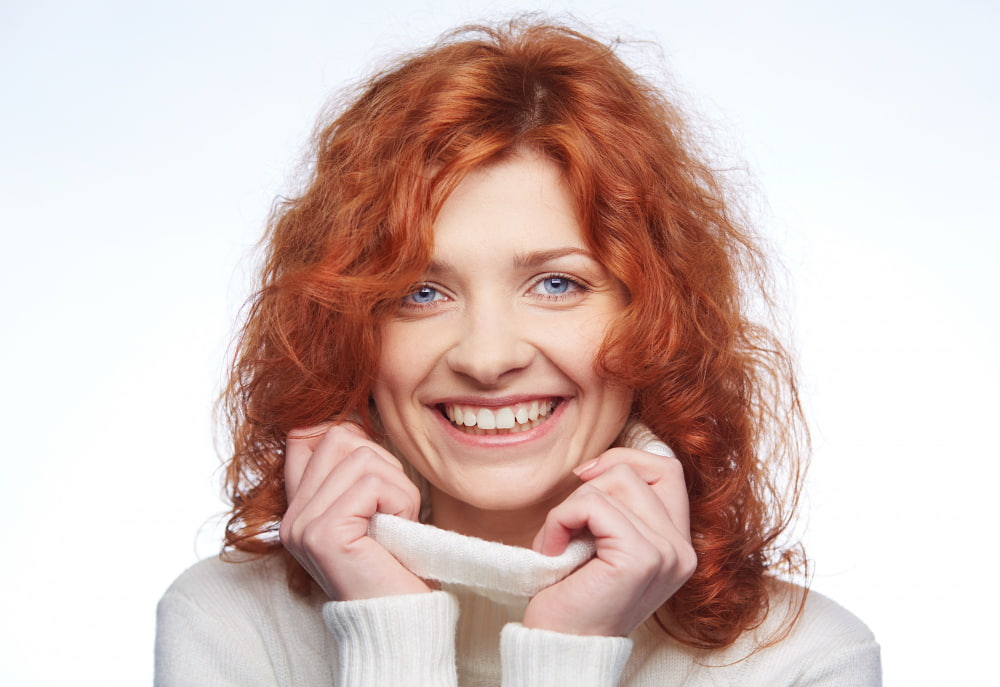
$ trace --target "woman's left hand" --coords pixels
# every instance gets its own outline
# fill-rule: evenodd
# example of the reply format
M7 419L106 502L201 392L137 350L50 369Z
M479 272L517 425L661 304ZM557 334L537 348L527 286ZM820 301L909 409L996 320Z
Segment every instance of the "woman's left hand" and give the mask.
M573 535L587 528L595 538L597 556L560 582L541 591L530 601L523 618L523 626L579 635L625 636L641 624L687 581L694 571L697 560L691 544L688 501L682 466L676 458L659 456L629 448L612 448L576 471L584 483L548 515L534 542L534 549L546 555L560 555Z

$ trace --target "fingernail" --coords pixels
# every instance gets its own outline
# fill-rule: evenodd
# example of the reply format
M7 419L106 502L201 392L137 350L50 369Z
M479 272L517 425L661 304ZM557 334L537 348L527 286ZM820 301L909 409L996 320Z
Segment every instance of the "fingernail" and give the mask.
M595 467L598 463L600 459L594 459L574 469L573 471L577 476L581 476Z

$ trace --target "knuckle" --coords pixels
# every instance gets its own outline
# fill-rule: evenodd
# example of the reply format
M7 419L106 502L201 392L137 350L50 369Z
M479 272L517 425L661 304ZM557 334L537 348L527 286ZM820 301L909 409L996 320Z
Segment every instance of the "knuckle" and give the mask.
M352 421L345 421L336 425L337 428L348 434L366 440L371 439L362 426L356 422Z
M348 456L349 459L357 462L368 470L380 468L389 463L384 456L377 451L374 447L366 444L361 444L352 448Z
M361 445L354 448L350 452L349 457L353 460L365 463L369 463L379 457L371 447L365 445Z
M576 498L585 506L592 506L605 500L605 496L601 489L589 483L580 487L576 493Z
M695 571L697 567L698 559L697 555L692 546L685 546L679 551L678 562L678 572L686 578L690 577Z
M687 579L693 574L697 566L697 556L694 550L689 544L671 546L665 551L663 561L663 574L668 576Z
M684 467L680 460L674 457L664 457L662 468L665 475L669 478L682 481L684 478Z
M371 472L366 472L358 478L355 485L358 489L365 490L377 490L382 486L383 482L382 478L378 475Z
M349 422L342 422L328 427L327 434L333 438L341 440L352 439L356 438L362 435L360 429L356 424Z
M322 521L312 521L302 528L299 540L301 547L308 551L318 551L328 542L327 529L325 525Z
M324 444L331 447L335 451L342 454L350 451L359 440L357 436L340 426L334 426L328 429L323 439Z
M667 575L671 573L676 569L679 559L676 549L668 545L668 547L663 550L661 557L661 563L660 574Z
M663 568L664 556L653 547L649 547L638 553L635 566L636 572L640 574L643 579L652 579L659 575Z
M605 473L588 483L592 487L607 495L623 500L629 492L637 486L646 485L630 465L619 463L608 469Z
M343 471L341 475L362 474L367 474L378 468L377 459L377 454L368 447L364 446L351 447L351 448L340 454L340 458L337 464L337 468Z
M624 447L612 447L604 452L604 457L617 461L624 460L630 457L631 453L634 450Z
M618 463L608 469L606 474L621 478L622 477L635 476L636 474L635 470L627 463Z

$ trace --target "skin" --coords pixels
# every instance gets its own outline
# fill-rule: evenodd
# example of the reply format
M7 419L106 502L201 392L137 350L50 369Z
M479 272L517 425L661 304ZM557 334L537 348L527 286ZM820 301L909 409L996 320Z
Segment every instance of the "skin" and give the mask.
M398 314L384 325L380 366L373 392L380 418L397 451L429 482L433 525L491 540L532 547L546 555L559 554L573 535L587 528L596 539L597 556L562 581L538 593L527 606L523 625L573 634L626 635L643 622L691 576L696 562L689 535L687 495L679 462L633 449L610 448L628 418L632 393L598 375L592 364L608 326L626 302L622 288L589 253L557 166L539 156L521 155L469 174L447 200L435 223L435 249L423 281L401 304ZM417 519L420 492L405 476L401 462L351 423L294 431L287 441L286 474L289 507L280 529L281 540L332 599L353 599L429 591L429 587L366 535L368 520L376 511ZM535 401L555 403L554 411L520 431L480 432L457 426L442 411L454 406L497 412Z

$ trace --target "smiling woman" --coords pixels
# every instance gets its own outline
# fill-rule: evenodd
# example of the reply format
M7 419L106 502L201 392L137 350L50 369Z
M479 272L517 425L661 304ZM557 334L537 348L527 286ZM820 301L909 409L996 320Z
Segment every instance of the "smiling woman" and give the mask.
M795 508L804 442L791 362L774 335L747 315L753 296L766 298L766 262L749 232L733 219L715 174L692 154L682 118L667 99L625 66L606 45L567 28L518 19L506 25L465 29L370 80L316 136L314 173L305 192L276 209L267 238L267 263L244 325L225 400L234 441L226 479L233 505L224 557L192 567L171 588L160 603L156 677L160 684L361 685L661 685L665 684L872 685L879 681L879 648L863 624L830 601L777 577L802 573L801 552L783 539Z
M420 304L410 295L383 327L381 357L373 393L378 416L391 441L430 487L430 522L439 527L489 539L495 526L491 513L503 512L507 542L530 546L547 513L573 491L579 482L572 470L614 443L630 414L632 391L597 372L593 364L609 326L625 307L625 289L590 255L559 169L545 157L521 152L502 162L477 169L466 176L444 204L435 222L432 260L415 295L433 292L434 298Z

